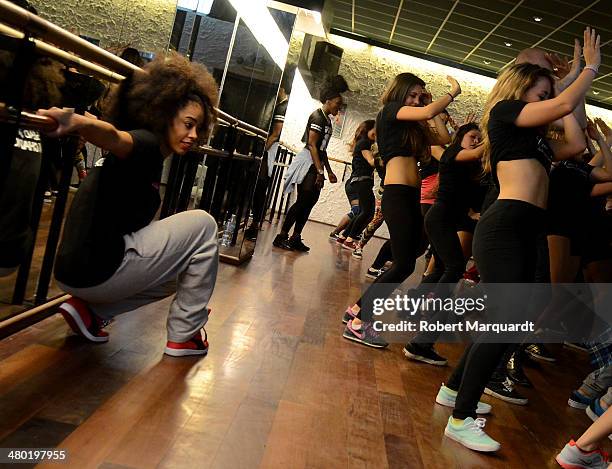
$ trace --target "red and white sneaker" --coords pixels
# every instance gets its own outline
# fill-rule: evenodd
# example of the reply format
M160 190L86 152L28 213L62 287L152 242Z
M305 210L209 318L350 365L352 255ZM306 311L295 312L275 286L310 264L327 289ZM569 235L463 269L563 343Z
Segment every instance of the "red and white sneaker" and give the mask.
M354 241L349 241L348 239L342 244L342 248L352 251L354 251L357 247L357 243Z
M207 355L209 344L207 340L207 332L202 328L204 332L204 339L200 331L189 340L185 342L177 342L167 341L164 353L168 355L177 357L181 356L200 355Z
M68 300L59 306L59 311L74 332L92 342L99 343L103 343L109 341L109 334L102 329L104 324L102 320L95 315L84 301L75 297L73 297Z

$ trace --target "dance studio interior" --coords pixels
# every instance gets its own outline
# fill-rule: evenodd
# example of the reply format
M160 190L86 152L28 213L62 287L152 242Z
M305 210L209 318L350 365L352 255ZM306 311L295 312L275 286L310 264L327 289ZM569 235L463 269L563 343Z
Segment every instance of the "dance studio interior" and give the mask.
M612 0L0 0L0 466L120 469L360 468L425 469L443 468L612 469L612 227Z

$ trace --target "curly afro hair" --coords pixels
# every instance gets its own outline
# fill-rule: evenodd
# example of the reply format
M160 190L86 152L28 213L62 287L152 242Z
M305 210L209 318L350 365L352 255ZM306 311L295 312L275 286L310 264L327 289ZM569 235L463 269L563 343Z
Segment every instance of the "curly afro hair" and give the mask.
M176 53L159 56L142 69L147 73L135 73L122 82L112 95L108 108L104 113L104 118L111 122L120 130L130 130L142 128L150 130L161 138L165 138L171 121L178 112L190 102L198 102L204 110L204 118L199 134L200 142L207 137L212 125L216 122L217 113L215 107L218 100L218 87L213 77L203 65L193 63Z
M339 96L343 93L349 90L349 86L343 76L339 75L335 75L337 76L330 77L324 82L321 88L319 98L321 103L325 103L328 99L329 100L333 99Z

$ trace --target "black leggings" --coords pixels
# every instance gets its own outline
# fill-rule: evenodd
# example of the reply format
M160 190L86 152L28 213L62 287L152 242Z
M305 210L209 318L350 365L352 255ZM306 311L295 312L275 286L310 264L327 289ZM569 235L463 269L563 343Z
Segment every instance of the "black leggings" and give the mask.
M419 190L411 186L396 184L385 185L385 190L383 194L381 207L384 218L389 230L393 263L392 267L376 279L361 299L357 302L357 306L362 306L361 302L364 297L369 296L369 305L363 305L366 313L363 318L371 318L371 301L374 297L385 298L395 289L396 285L406 280L415 271L416 259L421 247L422 227L422 217L419 202ZM376 290L370 291L373 287Z
M306 175L303 180L298 186L298 194L296 202L290 207L285 218L281 231L283 233L288 234L291 227L295 224L293 235L295 236L300 235L307 221L311 211L318 200L320 194L321 188L316 185L317 172L315 166L311 165Z
M483 284L504 283L531 283L535 282L539 234L543 231L544 210L524 201L499 199L490 206L477 225L474 237L474 256L477 263ZM460 361L448 381L448 387L458 391L453 417L460 419L476 416L475 412L478 401L486 385L505 352L511 344L488 343L494 333L489 336L485 334L466 349ZM504 308L519 311L524 310L528 299L519 296L511 289L507 289L507 295L496 299Z
M458 235L457 218L456 212L451 208L437 202L428 212L425 218L425 226L427 234L434 250L436 262L435 269L439 274L431 276L438 277L436 282L449 284L458 282L464 273L466 262ZM425 282L429 281L427 276Z
M374 215L375 207L375 198L373 192L373 179L366 179L364 180L352 182L352 186L356 189L359 195L359 200L360 212L351 222L348 228L347 236L356 239L372 220Z
M435 268L431 274L423 278L421 284L412 292L416 296L433 291L436 296L444 298L452 294L455 285L462 277L465 269L466 261L457 232L458 227L456 210L441 203L437 202L427 213L425 217L425 227L434 252ZM438 339L441 333L436 331L424 331L417 335L412 342L418 342L425 346L432 346ZM450 312L442 310L436 313L430 321L446 322L450 316Z

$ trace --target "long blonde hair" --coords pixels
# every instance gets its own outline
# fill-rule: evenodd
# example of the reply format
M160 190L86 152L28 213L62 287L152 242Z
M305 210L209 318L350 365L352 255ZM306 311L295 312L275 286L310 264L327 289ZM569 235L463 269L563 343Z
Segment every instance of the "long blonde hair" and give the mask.
M551 97L554 97L554 80L551 72L537 65L526 63L522 63L508 68L501 73L488 97L485 105L483 118L480 125L484 150L482 161L483 169L485 173L491 173L491 146L488 131L488 125L490 118L491 109L498 103L503 100L520 100L524 93L536 84L539 78L544 77L551 81Z

